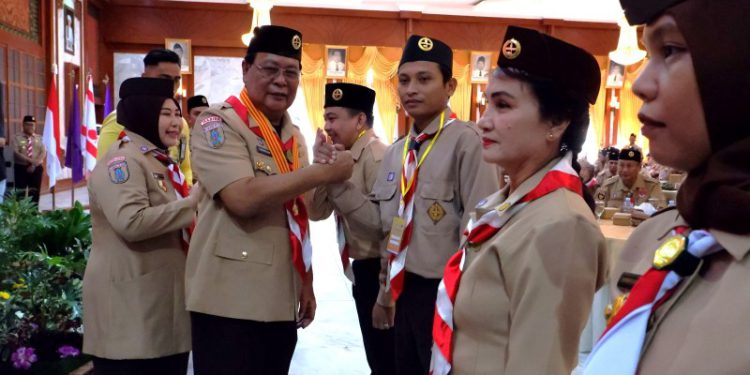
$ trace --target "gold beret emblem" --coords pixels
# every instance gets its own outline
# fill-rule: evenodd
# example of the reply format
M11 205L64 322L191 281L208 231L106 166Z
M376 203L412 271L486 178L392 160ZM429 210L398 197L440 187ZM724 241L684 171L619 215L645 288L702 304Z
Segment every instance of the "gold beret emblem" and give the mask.
M426 37L422 37L418 42L418 47L423 51L427 52L432 50L434 45L432 40L431 39Z
M295 50L299 50L301 47L302 43L301 39L299 35L294 35L292 39L292 45Z
M333 100L338 101L342 99L343 95L343 92L339 87L332 92L332 96Z
M511 60L516 58L520 55L521 51L521 43L515 39L511 38L504 43L502 47L502 53L504 57Z
M634 157L635 155L636 154L632 151L631 150L628 154L629 157Z

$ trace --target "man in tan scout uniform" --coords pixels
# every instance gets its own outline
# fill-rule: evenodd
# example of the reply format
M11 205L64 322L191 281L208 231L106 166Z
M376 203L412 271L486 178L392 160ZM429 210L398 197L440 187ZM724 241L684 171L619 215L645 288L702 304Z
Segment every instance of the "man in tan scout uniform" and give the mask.
M384 243L380 293L373 314L373 323L380 328L393 327L395 313L396 357L396 374L415 375L428 373L432 341L432 324L437 288L448 258L458 250L460 238L470 211L478 201L498 189L497 168L482 162L480 137L476 125L458 120L446 105L457 84L452 77L452 51L448 45L436 39L413 35L406 43L398 71L400 100L414 122L408 135L387 149L371 194L367 196L349 184L329 186L329 197L337 211L345 216L350 226L372 233L389 234L390 239ZM316 161L325 160L330 150L316 147Z
M353 283L352 289L369 366L373 375L389 375L394 373L394 336L393 329L373 328L372 312L379 292L380 250L383 237L381 232L360 232L356 226L350 226L346 220L336 211L336 221L340 254L344 271L347 276ZM352 177L346 182L356 191L369 195L375 182L386 147L375 135L372 129L375 92L367 87L345 83L326 84L325 111L325 131L333 143L342 145L344 149L350 150L355 161ZM334 210L327 194L327 190L325 186L316 188L313 202L310 206L310 219L317 220L327 218ZM318 137L322 143L326 135L319 130ZM349 257L355 260L350 264Z
M299 83L302 40L299 31L276 25L256 28L242 65L245 87L238 97L231 97L225 102L211 107L200 115L192 132L193 167L208 195L199 203L197 224L191 241L186 273L186 298L192 321L194 366L196 375L287 374L297 339L296 329L310 324L315 312L307 215L301 196L319 185L346 181L351 176L353 163L350 152L342 152L334 165L309 165L304 138L285 111L293 104Z
M632 149L624 149L619 153L618 170L618 175L605 181L595 196L597 200L605 201L606 207L614 207L621 208L625 198L631 198L631 203L635 206L646 202L650 202L655 208L659 209L666 206L665 198L659 182L650 177L644 176L640 173L641 169L642 155L640 151Z
M35 134L36 121L34 116L26 115L23 120L23 133L16 135L13 142L14 158L14 167L15 187L20 197L30 196L33 202L38 204L43 170L42 164L46 155L46 150L41 137Z

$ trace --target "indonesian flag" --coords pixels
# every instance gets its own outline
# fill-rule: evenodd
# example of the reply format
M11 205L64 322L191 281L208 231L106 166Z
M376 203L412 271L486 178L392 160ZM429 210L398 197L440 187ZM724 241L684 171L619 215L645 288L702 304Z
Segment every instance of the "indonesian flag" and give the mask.
M49 187L53 189L62 170L59 158L61 153L60 144L60 135L58 115L59 116L58 105L57 89L54 76L50 85L45 118L45 123L43 133L43 143L47 151L46 158L46 172L49 178Z
M96 164L98 136L96 125L96 121L92 77L89 73L87 79L86 92L84 106L84 114L82 128L82 150L84 161L84 172L87 174L93 170Z

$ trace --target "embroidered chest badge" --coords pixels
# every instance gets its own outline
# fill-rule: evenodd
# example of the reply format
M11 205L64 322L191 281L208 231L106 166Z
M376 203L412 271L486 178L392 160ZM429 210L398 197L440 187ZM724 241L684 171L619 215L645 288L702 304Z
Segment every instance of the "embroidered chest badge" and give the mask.
M157 184L162 191L167 192L168 189L165 181L165 177L162 173L152 173L152 174L157 183Z
M395 177L395 172L389 172L387 176L387 181L390 182L394 181Z
M436 224L445 216L446 212L444 208L437 202L434 202L428 209L427 213L430 218L433 222L435 224Z
M223 145L225 141L225 137L223 125L223 120L218 116L209 116L201 121L201 127L208 143L210 147L215 149L219 148Z
M117 184L121 184L126 182L129 178L129 171L128 167L127 162L124 156L120 156L109 160L108 165L108 172L111 182Z

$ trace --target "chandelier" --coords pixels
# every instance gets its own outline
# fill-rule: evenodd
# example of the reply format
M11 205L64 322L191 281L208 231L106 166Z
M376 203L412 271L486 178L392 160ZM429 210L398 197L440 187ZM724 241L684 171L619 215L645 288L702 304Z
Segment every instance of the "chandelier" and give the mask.
M273 6L273 0L248 0L249 6L253 9L253 13L251 25L249 31L241 36L241 40L245 46L248 46L253 36L253 31L255 28L271 24L270 11Z
M638 49L637 30L635 26L630 26L623 15L618 22L620 30L617 49L609 53L609 59L621 65L625 66L634 64L644 59L646 55L645 51Z

